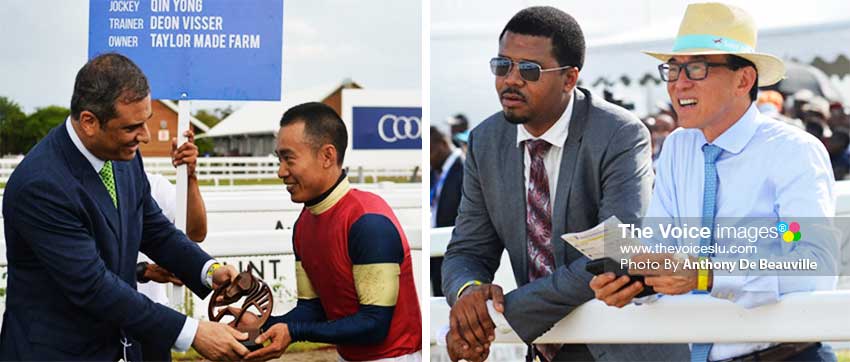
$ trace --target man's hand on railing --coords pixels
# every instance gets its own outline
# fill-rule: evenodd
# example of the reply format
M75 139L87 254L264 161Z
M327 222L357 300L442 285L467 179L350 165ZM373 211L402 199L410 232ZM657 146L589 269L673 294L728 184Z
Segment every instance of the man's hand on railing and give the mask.
M450 310L450 321L451 331L460 337L453 346L451 338L447 338L447 343L450 350L454 348L459 351L470 351L480 355L489 353L490 343L495 340L495 325L490 317L486 304L487 300L493 300L494 308L498 313L504 313L504 298L501 286L493 284L484 284L475 286L470 286L466 288Z
M630 285L626 286L630 281L630 277L626 275L616 278L615 274L611 272L607 272L593 277L589 285L594 292L596 298L604 302L608 305L620 308L630 303L634 297L638 295L644 288L643 282L635 281Z
M482 352L477 352L473 349L465 348L467 349L461 348L466 344L459 333L455 329L451 329L446 337L448 355L451 361L456 362L463 360L471 362L476 362L485 361L489 354L489 348L484 348Z

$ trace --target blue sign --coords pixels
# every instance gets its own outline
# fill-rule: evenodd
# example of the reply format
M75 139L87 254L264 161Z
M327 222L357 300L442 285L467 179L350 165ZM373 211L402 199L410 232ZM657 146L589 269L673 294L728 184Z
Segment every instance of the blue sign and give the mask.
M281 71L283 0L90 0L90 13L88 55L90 59L107 52L115 52L130 57L143 71L149 80L153 99L262 100L281 100Z
M352 149L422 149L421 135L422 131L421 112L421 107L352 107Z

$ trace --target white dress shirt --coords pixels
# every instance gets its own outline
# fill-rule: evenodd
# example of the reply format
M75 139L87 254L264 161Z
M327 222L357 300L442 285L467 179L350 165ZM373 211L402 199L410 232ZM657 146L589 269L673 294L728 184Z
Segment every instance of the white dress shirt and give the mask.
M760 114L755 105L751 105L744 115L712 143L724 150L715 164L719 183L716 199L716 218L766 218L778 221L792 221L796 218L818 218L831 221L835 214L834 178L829 157L822 143L808 133ZM646 218L688 218L692 221L702 218L704 175L704 160L702 148L707 142L701 130L679 128L667 137L657 163L656 177L651 201ZM735 275L714 275L711 296L729 300L747 308L778 302L781 295L791 292L834 289L836 278L831 276L761 275L740 272ZM826 236L822 237L812 230L803 230L803 239L793 244L785 243L779 240L759 240L758 254L803 257L817 260L819 275L836 275L835 257L839 253L837 240ZM720 360L743 355L769 347L771 343L739 343L735 344L715 344L710 352L709 360ZM679 245L695 242L692 240L678 240ZM718 246L725 241L717 239Z
M163 175L146 173L151 190L151 195L162 210L162 212L171 223L175 223L175 217L177 205L176 187L167 180ZM153 301L167 306L169 302L167 295L167 290L168 284L153 282L137 284L137 290L148 297ZM138 261L152 263L154 262L143 253L139 253Z
M523 143L524 141L541 139L547 141L551 146L544 156L544 164L549 182L550 208L550 212L554 202L557 190L557 183L564 145L568 137L568 131L574 103L575 95L575 90L572 95L565 110L557 121L539 137L535 137L528 132L522 124L517 124L517 138L516 147L524 147L524 175L526 196L529 188L531 157L528 148Z
M173 347L175 350L183 352L188 350L192 343L198 327L199 322L195 319L187 316L182 328ZM76 147L90 163L94 169L96 173L100 173L101 168L105 165L105 161L98 158L89 151L83 144L73 127L70 117L66 119L66 128L73 143ZM209 286L205 280L206 270L213 264L214 260L210 259L204 266L201 273L201 279L203 284Z

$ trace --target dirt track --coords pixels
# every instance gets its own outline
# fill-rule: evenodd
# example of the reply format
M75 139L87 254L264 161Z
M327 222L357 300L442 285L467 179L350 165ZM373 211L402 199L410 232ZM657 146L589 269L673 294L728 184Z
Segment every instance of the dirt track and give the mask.
M338 355L334 347L320 349L303 352L285 353L278 359L272 360L270 361L293 362L334 362L338 361Z

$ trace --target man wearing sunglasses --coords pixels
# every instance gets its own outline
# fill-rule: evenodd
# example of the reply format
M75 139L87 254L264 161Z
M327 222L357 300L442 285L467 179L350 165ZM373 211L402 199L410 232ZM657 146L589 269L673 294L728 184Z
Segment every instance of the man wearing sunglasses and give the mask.
M587 259L559 238L563 233L587 230L614 214L622 220L636 220L645 211L652 182L651 150L648 131L635 116L576 86L584 58L585 45L581 28L570 15L551 7L531 7L518 12L508 23L499 37L498 55L490 61L502 110L485 120L471 132L465 165L462 198L456 224L442 267L444 292L451 307L451 328L447 340L450 358L476 361L486 359L495 336L494 324L487 312L486 301L491 300L522 340L530 344L576 307L594 297L588 283L592 276L583 269ZM681 360L687 357L686 346L640 345L535 345L529 348L529 357L547 361L576 360ZM518 288L504 295L501 288L491 282L505 248L509 254Z
M756 271L725 273L708 269L695 269L675 275L669 270L647 271L645 281L659 293L671 295L694 293L729 300L745 308L778 302L781 295L791 292L834 289L838 245L828 226L835 214L834 181L828 155L822 143L802 130L760 114L755 104L759 86L767 86L782 80L785 65L773 55L755 52L756 30L752 18L740 8L717 3L688 5L672 52L644 52L664 62L658 68L682 127L667 137L657 163L657 175L647 217L676 224L688 219L701 220L702 226L714 231L729 224L727 220L734 219L737 224L763 218L777 221L801 219L802 239L784 240L760 236L757 255L793 260L803 257L816 261L818 268L815 273L760 273ZM816 343L693 343L690 361L834 361L835 357L827 346ZM629 303L639 290L623 287L631 281L628 276L615 277L612 272L595 277L591 284L597 298L612 306L621 307ZM711 250L710 246L729 246L742 243L713 233L699 240L700 249ZM738 262L747 256L705 252L680 258ZM677 245L688 245L686 240L662 240ZM656 254L651 258L670 259L672 255ZM719 335L705 337L724 339Z

